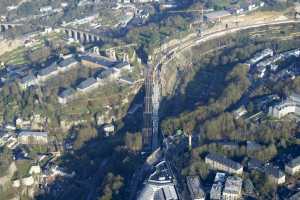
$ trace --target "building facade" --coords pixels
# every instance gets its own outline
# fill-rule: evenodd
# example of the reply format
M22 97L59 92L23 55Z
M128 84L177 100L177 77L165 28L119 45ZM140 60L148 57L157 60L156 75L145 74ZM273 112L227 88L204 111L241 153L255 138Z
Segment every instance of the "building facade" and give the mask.
M212 153L209 153L205 158L205 163L209 165L212 168L216 170L219 170L224 171L229 173L238 174L242 174L243 172L243 166L240 164L227 158L223 156Z

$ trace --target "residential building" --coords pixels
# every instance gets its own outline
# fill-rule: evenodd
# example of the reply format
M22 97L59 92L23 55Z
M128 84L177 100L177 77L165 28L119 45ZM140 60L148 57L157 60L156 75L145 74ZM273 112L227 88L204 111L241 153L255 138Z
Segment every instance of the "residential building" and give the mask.
M190 194L192 200L205 200L205 194L203 189L202 188L199 176L190 176L186 177L187 184Z
M293 94L290 96L285 100L275 105L269 107L269 115L276 118L280 118L279 119L291 113L300 115L300 95L296 94Z
M38 82L36 77L32 74L29 74L27 75L22 78L21 77L20 83L20 87L21 85L22 89L26 89L31 86L34 85L36 85Z
M58 68L61 71L66 71L72 68L78 64L78 62L74 57L70 57L70 58L65 59L59 63Z
M219 10L221 11L216 11L210 12L204 15L204 19L209 22L215 22L222 21L220 20L231 15L231 13L225 10Z
M48 142L48 132L44 132L26 131L22 131L18 133L18 142L22 144L47 144Z
M106 57L101 56L87 55L84 55L80 56L81 61L82 65L84 65L93 68L103 68L107 69L112 67L115 63L115 61Z
M57 64L55 63L54 63L49 66L40 70L37 75L38 81L45 81L50 78L58 74L59 73Z
M237 200L241 198L242 194L242 178L233 176L229 176L226 180L224 189L222 194L223 198L223 200Z
M300 156L298 156L298 157L292 160L288 163L285 166L285 172L291 175L295 175L295 174L300 172Z
M78 91L83 92L87 92L96 88L100 85L98 81L97 83L97 80L91 77L83 81L76 87Z
M223 184L219 182L218 183L214 183L212 186L211 190L210 191L210 199L213 200L221 200L222 196L222 194Z
M69 89L66 89L59 94L58 97L58 102L61 104L65 104L71 101L75 98L76 98L76 90L72 88L67 88Z
M225 157L217 154L211 153L209 153L205 158L205 163L206 163L212 168L216 170L219 170L224 171L230 173L238 174L242 174L243 172L243 166L240 164Z
M271 165L267 165L269 166L265 166L264 171L266 175L271 182L275 184L279 184L278 185L285 183L285 174L278 168Z
M111 80L115 79L119 77L119 73L115 73L117 72L112 68L108 69L107 69L101 72L97 75L97 81L102 83L106 80Z

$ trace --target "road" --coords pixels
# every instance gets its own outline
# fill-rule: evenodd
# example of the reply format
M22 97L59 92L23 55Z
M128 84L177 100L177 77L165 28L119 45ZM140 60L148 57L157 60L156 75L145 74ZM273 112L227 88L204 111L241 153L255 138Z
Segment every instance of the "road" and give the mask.
M155 71L163 66L173 59L176 55L184 51L185 50L209 41L222 37L228 34L230 34L245 30L267 26L272 26L284 24L291 24L300 23L300 20L296 20L286 19L288 20L283 20L270 22L260 23L232 28L220 30L212 33L209 33L203 32L201 37L197 36L193 37L189 39L184 38L180 40L184 42L175 45L163 50L164 51L159 51L152 57L156 57L155 63L157 63L154 68L154 72ZM189 36L186 37L190 37L190 34Z

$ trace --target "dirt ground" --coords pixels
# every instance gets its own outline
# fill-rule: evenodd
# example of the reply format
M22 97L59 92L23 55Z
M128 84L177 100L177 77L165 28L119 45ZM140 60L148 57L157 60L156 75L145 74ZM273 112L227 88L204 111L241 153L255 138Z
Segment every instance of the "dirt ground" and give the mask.
M6 53L7 52L13 51L15 49L23 45L23 44L22 40L16 39L14 40L0 40L0 56Z

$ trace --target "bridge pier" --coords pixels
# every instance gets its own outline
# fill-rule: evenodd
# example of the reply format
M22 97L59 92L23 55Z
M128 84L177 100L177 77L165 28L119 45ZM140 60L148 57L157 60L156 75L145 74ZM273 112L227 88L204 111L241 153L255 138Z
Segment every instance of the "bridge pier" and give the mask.
M97 41L101 41L101 38L98 36L94 34L78 30L76 30L65 28L64 31L66 35L70 38L73 38L75 40L79 41L79 42L87 44L88 43L92 43Z

